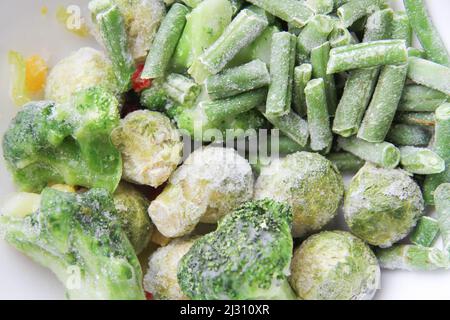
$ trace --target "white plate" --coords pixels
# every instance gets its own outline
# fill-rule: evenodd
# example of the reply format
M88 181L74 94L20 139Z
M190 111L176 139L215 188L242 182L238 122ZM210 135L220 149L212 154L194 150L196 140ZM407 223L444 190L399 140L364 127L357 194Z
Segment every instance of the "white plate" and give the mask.
M19 1L0 1L0 136L2 136L12 118L18 109L12 104L8 94L9 82L9 68L7 62L7 50L16 50L27 55L39 54L47 59L52 65L65 56L83 46L97 46L91 38L80 38L66 31L56 20L55 16L56 8L61 5L78 4L82 9L83 15L88 18L87 1L74 0L70 1L52 0L21 0ZM0 299L64 299L64 292L62 286L48 270L39 266L0 240ZM423 273L399 271L395 272L383 272L382 279L382 287L377 296L378 299L450 299L450 272L435 272ZM428 5L434 21L448 47L450 47L450 30L449 26L450 0L428 0ZM0 198L4 198L14 191L14 187L1 159L0 170ZM45 5L49 10L46 16L41 15L41 8ZM391 1L396 8L401 8L401 1Z

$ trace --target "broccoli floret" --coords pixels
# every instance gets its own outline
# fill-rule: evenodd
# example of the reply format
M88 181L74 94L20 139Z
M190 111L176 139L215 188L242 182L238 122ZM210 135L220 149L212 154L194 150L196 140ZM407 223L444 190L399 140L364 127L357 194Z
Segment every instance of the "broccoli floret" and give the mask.
M20 217L16 215L0 216L0 229L4 235L6 241L23 253L42 265L51 269L65 286L67 297L71 299L144 299L144 294L142 286L142 271L133 248L122 229L118 220L112 197L105 189L94 189L82 194L61 192L47 187L41 194L40 208L35 212L25 217Z
M71 103L56 105L51 102L33 102L27 105L20 111L12 122L3 139L3 145L4 157L16 183L22 191L33 192L40 192L49 184L65 183L69 185L104 188L113 193L120 181L122 173L122 163L120 153L111 142L110 136L112 129L119 124L118 103L114 96L103 89L97 88L92 88L78 93L73 96Z
M269 200L246 203L239 209L224 218L219 224L217 231L207 235L197 241L181 261L178 272L178 281L183 292L192 299L229 299L233 300L258 299L295 299L295 295L287 281L292 254L293 244L291 232L292 213L288 206Z

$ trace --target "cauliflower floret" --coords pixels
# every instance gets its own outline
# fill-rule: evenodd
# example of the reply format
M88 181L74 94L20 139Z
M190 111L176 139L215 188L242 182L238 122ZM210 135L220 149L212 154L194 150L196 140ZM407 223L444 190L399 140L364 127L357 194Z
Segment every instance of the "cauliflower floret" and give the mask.
M45 99L61 103L69 101L72 95L77 92L92 87L102 87L114 94L118 94L119 90L115 76L112 68L112 64L102 52L88 47L80 49L61 61L53 67L48 77L45 93Z
M210 223L215 223L225 215L231 212L242 204L252 199L254 179L251 167L247 160L238 155L235 150L218 147L209 147L195 151L175 173L171 178L169 184L158 198L150 205L149 212L150 216L160 232L167 237L179 237L189 234L199 222Z
M152 293L155 299L164 300L186 300L189 298L183 294L179 285L177 277L178 265L181 260L190 249L194 243L196 239L176 239L166 246L158 249L149 259L149 268L144 279L144 287L146 291Z
M129 114L113 132L111 137L114 145L121 151L123 160L123 179L132 183L157 187L165 183L182 159L181 152L182 154L183 145L180 138L180 134L168 118L163 114L146 110L141 110Z
M266 198L281 202L286 202L291 206L294 214L293 226L292 230L294 237L303 237L312 232L318 231L331 221L335 216L344 194L344 186L342 177L331 162L319 154L304 152L299 152L280 159L273 161L270 166L263 168L255 186L255 198L259 200Z

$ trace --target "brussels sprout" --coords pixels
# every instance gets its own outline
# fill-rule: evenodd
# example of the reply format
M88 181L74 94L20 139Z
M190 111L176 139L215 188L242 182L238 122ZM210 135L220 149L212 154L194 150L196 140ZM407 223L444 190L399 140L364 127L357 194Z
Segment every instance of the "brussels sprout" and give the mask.
M137 254L141 253L147 246L151 237L153 229L153 226L147 212L147 210L151 202L143 196L137 189L130 184L122 182L114 193L113 198L116 209L123 228L127 236L134 248Z
M48 77L46 86L45 95L46 99L60 103L69 101L72 95L77 92L92 87L102 87L114 94L118 94L120 91L115 77L111 63L101 51L86 47L80 49L61 61L53 67Z
M388 169L380 168L368 163L361 169L353 179L346 194L344 206L345 220L353 233L370 244L384 248L391 246L408 235L424 211L424 202L420 188L410 176L405 171L398 169Z
M162 193L149 207L149 213L152 220L163 235L171 238L184 236L190 233L200 221L206 223L215 223L221 218L252 198L254 181L251 167L247 160L238 155L235 150L218 147L209 147L195 151L173 175L170 179L169 184Z
M118 127L114 129L111 136L113 144L121 151L123 160L123 179L132 183L157 187L165 183L182 159L181 154L183 147L178 130L174 127L169 118L160 113L144 110L131 113L124 119L123 119Z
M323 232L310 237L295 251L291 266L291 273L290 282L299 297L305 300L360 300L371 299L379 287L380 279L380 268L374 254L364 242L349 233L341 231Z
M319 154L304 152L298 152L284 158L273 161L271 165L263 168L255 186L255 199L262 199L267 198L282 202L288 203L292 208L294 215L293 228L292 232L294 237L303 237L309 233L320 230L335 217L344 193L344 188L342 176L331 162Z
M179 285L177 277L178 267L181 260L188 252L194 243L196 239L186 239L175 239L166 246L158 249L157 251L153 253L149 260L149 268L144 278L144 287L146 291L152 293L155 299L160 300L187 300L188 298L182 291Z

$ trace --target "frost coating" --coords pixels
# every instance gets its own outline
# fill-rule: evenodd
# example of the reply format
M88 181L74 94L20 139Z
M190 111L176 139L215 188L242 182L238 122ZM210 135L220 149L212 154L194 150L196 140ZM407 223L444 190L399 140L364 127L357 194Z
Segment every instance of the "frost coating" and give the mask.
M183 294L179 285L177 277L178 265L181 260L187 253L195 242L195 239L174 239L171 243L164 247L158 249L149 259L149 268L144 280L144 287L146 291L152 293L155 299L160 300L188 300L187 296Z
M353 179L346 194L344 206L345 219L353 233L372 245L383 247L389 247L405 237L416 224L424 209L424 203L420 188L408 174L402 170L378 168L371 164L366 164Z
M114 94L119 93L118 85L112 68L112 64L102 52L88 47L80 49L58 63L54 67L51 71L48 77L45 93L45 99L61 103L69 101L72 95L78 91L98 86L102 87Z
M252 170L248 161L238 155L235 150L218 147L209 147L194 152L172 176L168 185L160 196L150 205L149 213L152 220L163 235L167 237L180 237L190 233L200 221L207 223L215 223L222 217L231 212L245 202L251 199L253 195L253 185L254 181Z
M183 146L180 140L180 134L167 117L160 113L143 110L134 112L128 115L125 119L121 120L120 126L113 130L111 137L114 145L121 151L124 165L123 179L133 183L155 187L162 185L170 176L182 159L181 154Z
M380 269L376 258L372 251L360 240L349 233L341 231L325 232L312 236L307 240L295 251L291 266L290 284L301 298L307 300L362 300L371 299L379 287L380 277Z
M318 231L334 218L344 193L344 188L342 178L338 171L331 162L317 154L304 152L300 152L288 156L283 159L273 161L271 165L263 169L255 187L255 199L262 199L267 198L282 202L286 202L292 207L294 215L293 230L294 237L302 237L313 231Z

